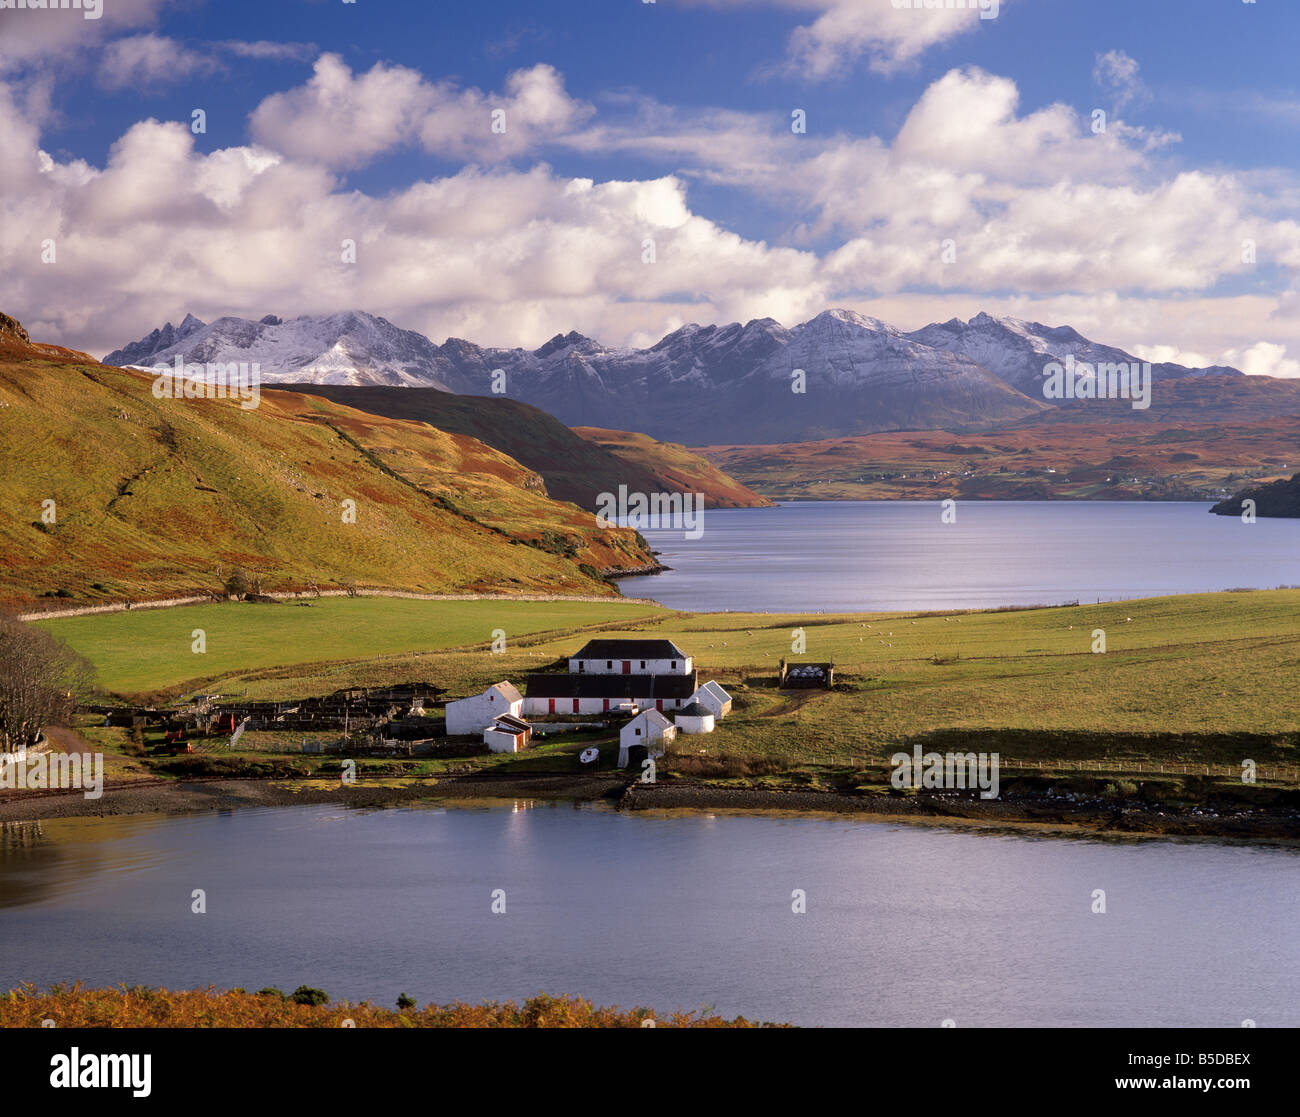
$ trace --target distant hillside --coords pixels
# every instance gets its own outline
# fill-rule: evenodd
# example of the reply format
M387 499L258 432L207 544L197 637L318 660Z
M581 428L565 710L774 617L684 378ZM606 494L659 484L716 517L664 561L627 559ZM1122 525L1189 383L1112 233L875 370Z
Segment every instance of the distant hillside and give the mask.
M286 390L316 395L379 415L425 422L442 430L471 436L511 456L541 476L551 497L595 510L600 492L617 492L620 483L640 492L703 492L706 507L756 507L770 503L704 460L677 445L660 443L648 437L613 431L597 431L604 438L573 431L551 415L535 406L504 397L462 396L431 388L372 386L360 387L298 383L277 385Z
M235 566L263 572L265 590L355 583L431 592L614 593L595 571L649 565L654 559L636 532L598 529L593 515L547 498L538 474L474 438L346 408L321 398L269 391L252 410L235 400L154 398L150 375L96 364L83 356L34 344L11 318L0 322L0 499L8 512L0 523L0 605L23 607L57 595L64 606L210 590ZM355 501L355 523L344 522L345 501Z
M1241 515L1243 501L1250 499L1255 501L1255 515L1262 517L1300 518L1300 472L1288 479L1275 481L1269 484L1245 490L1234 496L1215 505L1210 511L1219 515Z
M938 500L947 498L1017 500L1079 499L1100 500L1219 500L1251 481L1260 482L1287 475L1300 461L1300 417L1220 423L1152 422L1115 416L1105 419L1045 422L992 430L884 432L865 436L763 446L732 445L703 448L700 452L757 491L778 500Z
M772 502L728 475L706 459L676 443L661 442L641 434L588 427L577 427L574 431L583 438L602 447L629 465L653 473L661 482L663 491L703 493L705 508L736 508L772 506Z

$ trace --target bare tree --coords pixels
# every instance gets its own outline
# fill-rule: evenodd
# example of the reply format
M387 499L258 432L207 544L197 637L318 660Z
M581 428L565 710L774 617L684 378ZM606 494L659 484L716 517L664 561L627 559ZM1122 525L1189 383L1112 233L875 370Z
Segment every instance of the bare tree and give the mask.
M12 616L0 613L0 752L12 752L37 743L44 728L67 718L75 711L78 696L89 690L93 680L93 668L86 660L43 630L23 623Z

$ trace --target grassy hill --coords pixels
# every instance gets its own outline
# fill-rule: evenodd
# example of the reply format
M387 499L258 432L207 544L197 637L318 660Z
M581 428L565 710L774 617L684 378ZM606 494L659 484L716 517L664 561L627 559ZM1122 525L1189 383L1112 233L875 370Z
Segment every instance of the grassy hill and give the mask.
M725 473L707 459L677 443L660 442L644 434L590 427L576 427L576 434L616 456L629 467L652 474L658 479L659 488L646 491L703 493L705 508L738 508L771 506L772 502Z
M640 492L704 492L706 507L760 507L768 502L680 446L661 443L646 436L599 431L596 439L574 431L540 408L508 398L458 395L431 388L289 384L282 388L319 396L378 415L424 422L445 431L470 436L507 454L541 476L551 497L595 510L600 492L617 492L620 483Z
M599 529L591 513L548 498L538 474L472 437L352 410L320 398L268 391L257 408L243 409L237 399L155 399L150 375L96 364L83 354L32 344L17 323L0 324L0 498L7 513L0 525L0 605L22 608L54 598L62 607L215 590L234 566L262 572L265 591L347 583L432 592L615 594L596 571L653 563L644 541L632 531ZM345 518L349 500L355 504L354 523Z

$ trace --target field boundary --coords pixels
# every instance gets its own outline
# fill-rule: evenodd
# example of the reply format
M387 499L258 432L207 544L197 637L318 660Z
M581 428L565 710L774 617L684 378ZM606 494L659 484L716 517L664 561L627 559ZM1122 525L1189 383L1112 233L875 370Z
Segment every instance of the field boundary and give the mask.
M302 592L276 592L263 595L280 601L313 600L319 597L343 597L347 596L439 601L562 602L604 604L632 604L644 606L659 604L649 600L621 596L542 594L431 594L385 589L357 589L354 594L346 590L323 590L319 594ZM123 612L139 609L160 609L207 603L211 604L234 603L207 595L80 607L72 609L30 612L18 615L18 621L27 622Z

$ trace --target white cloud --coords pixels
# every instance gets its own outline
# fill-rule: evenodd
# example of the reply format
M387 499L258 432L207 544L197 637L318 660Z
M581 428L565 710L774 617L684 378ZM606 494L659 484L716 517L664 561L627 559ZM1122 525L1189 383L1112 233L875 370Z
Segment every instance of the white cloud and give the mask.
M229 40L220 42L215 45L239 57L263 60L283 60L304 61L318 53L318 49L313 43L297 42L276 42L264 40L250 41Z
M792 324L832 305L846 305L907 328L980 310L1064 324L1136 352L1178 351L1183 359L1291 376L1300 347L1300 292L1215 297L1219 281L1255 274L1241 262L1241 241L1255 239L1262 266L1300 269L1300 224L1292 219L1297 186L1291 175L1164 170L1131 134L1094 136L1073 110L1057 104L1021 113L1015 83L974 70L953 71L929 86L894 137L794 137L766 115L674 108L628 97L585 128L589 107L567 96L559 75L546 66L514 73L499 97L429 82L412 69L381 65L358 75L327 54L309 82L258 107L252 144L201 153L184 123L142 120L117 140L102 168L42 152L38 121L0 87L0 309L23 318L35 336L103 353L190 309L201 316L317 313L358 306L440 339L452 333L486 343L536 345L558 331L581 330L610 343L644 343L681 324L771 316ZM641 181L601 181L493 162L483 115L499 101L530 126L510 142L557 145L581 153L636 152L667 167ZM334 172L403 146L461 154L472 166L378 196L344 187ZM760 206L787 212L790 247L741 236L694 210L686 183L696 175L727 185ZM40 263L40 242L56 240L58 264ZM357 264L341 263L340 241L357 241ZM941 261L942 239L956 241L957 263ZM642 263L645 239L654 239L657 263ZM434 132L420 108L441 105Z
M816 14L812 22L796 29L787 43L786 68L816 81L840 75L863 57L876 72L889 74L914 64L924 52L936 46L996 22L1009 0L969 0L969 6L960 8L924 7L922 0L898 0L899 7L889 0L682 0L686 3L721 8L767 7L778 6Z
M1130 105L1148 99L1150 94L1139 75L1139 63L1123 50L1110 50L1096 55L1092 78L1102 93L1111 99L1111 107L1115 113L1121 112Z
M99 49L105 41L125 31L154 25L162 9L172 4L175 0L100 0L98 18L86 18L89 8L0 9L0 70L32 63L39 59L66 58L84 51Z
M254 139L289 156L339 168L355 168L392 149L418 146L433 154L476 162L493 162L517 156L566 131L591 114L591 107L568 97L559 73L544 63L509 75L504 94L490 95L476 89L458 89L449 83L429 84L418 71L403 66L379 64L356 76L337 54L324 54L317 60L312 78L303 86L267 97L252 113L251 128ZM502 110L501 131L494 131L493 112Z
M222 68L216 60L186 47L176 40L151 33L145 33L115 40L107 45L102 54L96 77L98 84L108 90L138 89L180 83L216 72Z

